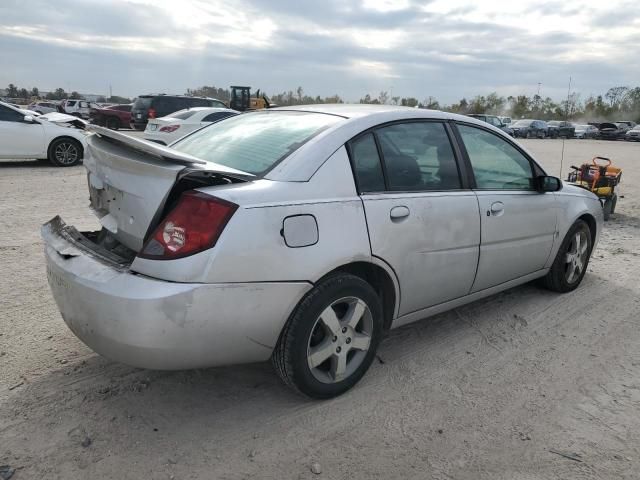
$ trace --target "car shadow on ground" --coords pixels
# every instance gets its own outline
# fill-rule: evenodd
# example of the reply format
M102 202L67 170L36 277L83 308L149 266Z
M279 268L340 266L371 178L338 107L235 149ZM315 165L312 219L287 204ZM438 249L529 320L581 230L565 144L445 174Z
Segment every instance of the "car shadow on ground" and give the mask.
M130 455L143 455L166 463L189 458L204 445L220 445L243 452L259 439L272 437L271 429L276 426L282 431L299 428L299 423L313 425L316 418L332 418L321 428L342 428L334 425L351 422L353 410L377 408L371 405L401 405L411 388L423 389L449 382L455 387L456 377L471 375L480 382L495 375L495 362L513 365L513 356L521 357L520 347L556 338L556 325L565 320L549 314L549 305L565 306L576 302L575 295L609 298L613 285L603 288L607 280L592 274L586 277L580 292L559 295L528 284L392 331L383 342L372 367L360 383L347 394L329 401L310 401L285 388L267 363L175 372L162 372L137 369L116 363L94 354L71 360L60 369L46 373L15 388L0 407L0 430L5 438L5 448L35 461L67 452L77 452L68 458L69 468L86 468L86 462L95 464L112 456L131 459ZM40 445L24 441L31 436L42 435L43 430L47 432L47 451ZM84 448L85 437L90 439L89 457L76 457ZM424 397L425 409L435 400ZM591 309L590 303L580 308Z
M5 168L55 168L47 159L40 159L38 160L0 160L0 169ZM72 168L71 166L66 168Z
M14 397L15 402L33 406L40 399L46 398L49 404L54 396L76 399L60 405L67 410L74 401L85 408L92 403L100 402L103 411L115 414L124 408L131 413L141 407L143 413L151 405L160 417L171 418L173 410L184 411L199 406L211 414L242 408L243 403L252 398L260 397L263 415L271 415L281 408L297 404L314 403L285 387L267 362L254 364L182 371L156 371L133 368L107 359L90 352L85 358L70 361L63 368L55 370L20 388L20 394ZM352 392L356 393L370 381L384 382L385 371L396 361L410 357L420 351L426 351L449 341L452 336L471 336L470 342L477 348L479 342L490 342L484 332L479 339L476 334L484 329L503 328L502 322L510 310L517 310L531 303L553 301L559 296L532 284L527 284L433 317L390 331L379 348L377 357L365 378ZM136 400L125 408L127 401Z

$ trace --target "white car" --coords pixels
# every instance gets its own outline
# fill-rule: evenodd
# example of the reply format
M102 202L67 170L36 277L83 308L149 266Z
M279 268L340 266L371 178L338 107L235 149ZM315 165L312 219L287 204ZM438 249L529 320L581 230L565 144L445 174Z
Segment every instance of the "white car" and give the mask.
M90 119L90 113L91 107L95 105L85 100L68 99L61 101L60 105L64 113L80 118L86 119Z
M48 158L53 165L65 167L76 165L82 161L86 144L86 133L84 129L86 122L73 116L57 113L51 113L39 116L25 115L22 111L0 101L0 158L9 159L37 159Z
M202 127L231 116L237 115L239 112L231 109L210 107L193 107L195 108L186 109L175 112L167 116L149 120L144 133L144 138L151 141L164 145L169 145L180 138Z
M58 105L52 102L40 101L36 101L38 102L33 102L29 104L27 108L32 111L36 112L41 115L49 113L58 112Z

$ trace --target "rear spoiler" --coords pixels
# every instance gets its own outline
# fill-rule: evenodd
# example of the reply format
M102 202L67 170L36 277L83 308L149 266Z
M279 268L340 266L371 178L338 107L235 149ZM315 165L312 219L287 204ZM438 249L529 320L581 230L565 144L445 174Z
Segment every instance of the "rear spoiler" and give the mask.
M104 137L138 151L174 163L189 165L201 165L206 167L206 170L215 172L238 178L244 179L255 176L246 172L212 162L207 161L156 143L127 135L120 132L96 125L88 125L85 130L96 133L98 137ZM93 140L90 136L87 140L90 145Z

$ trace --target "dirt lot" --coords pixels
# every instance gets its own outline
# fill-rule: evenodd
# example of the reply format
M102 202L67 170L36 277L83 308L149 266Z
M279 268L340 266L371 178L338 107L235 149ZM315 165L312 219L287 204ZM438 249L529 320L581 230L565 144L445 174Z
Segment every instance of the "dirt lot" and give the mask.
M380 347L380 359L352 392L329 402L310 402L284 389L267 364L171 373L138 370L100 358L77 340L62 322L46 284L39 225L60 212L70 224L85 228L96 225L87 206L84 168L56 169L43 162L0 162L0 308L0 464L17 469L13 479L242 479L246 478L519 479L637 479L640 471L640 330L638 326L640 303L640 144L572 140L565 143L565 167L599 154L613 157L624 169L624 195L614 219L607 224L582 286L571 294L557 295L530 284L393 332ZM552 174L559 174L561 140L533 140L525 142ZM316 476L310 469L316 461L322 472Z

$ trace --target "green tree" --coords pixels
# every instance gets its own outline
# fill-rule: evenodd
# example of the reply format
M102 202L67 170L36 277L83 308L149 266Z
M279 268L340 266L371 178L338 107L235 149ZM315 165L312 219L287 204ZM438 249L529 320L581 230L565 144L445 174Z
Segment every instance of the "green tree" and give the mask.
M10 83L7 88L7 96L11 98L17 98L18 96L18 89L14 84Z
M22 99L28 99L29 97L29 91L25 88L21 88L18 92L17 98L18 97Z
M416 98L412 97L407 97L409 98L402 98L401 101L401 105L404 106L410 107L414 107L418 106L419 102Z
M71 95L70 96L71 99L84 99L84 98L81 94L76 91L72 91Z
M30 94L31 96L39 98L40 96L39 89L37 87L33 87Z

